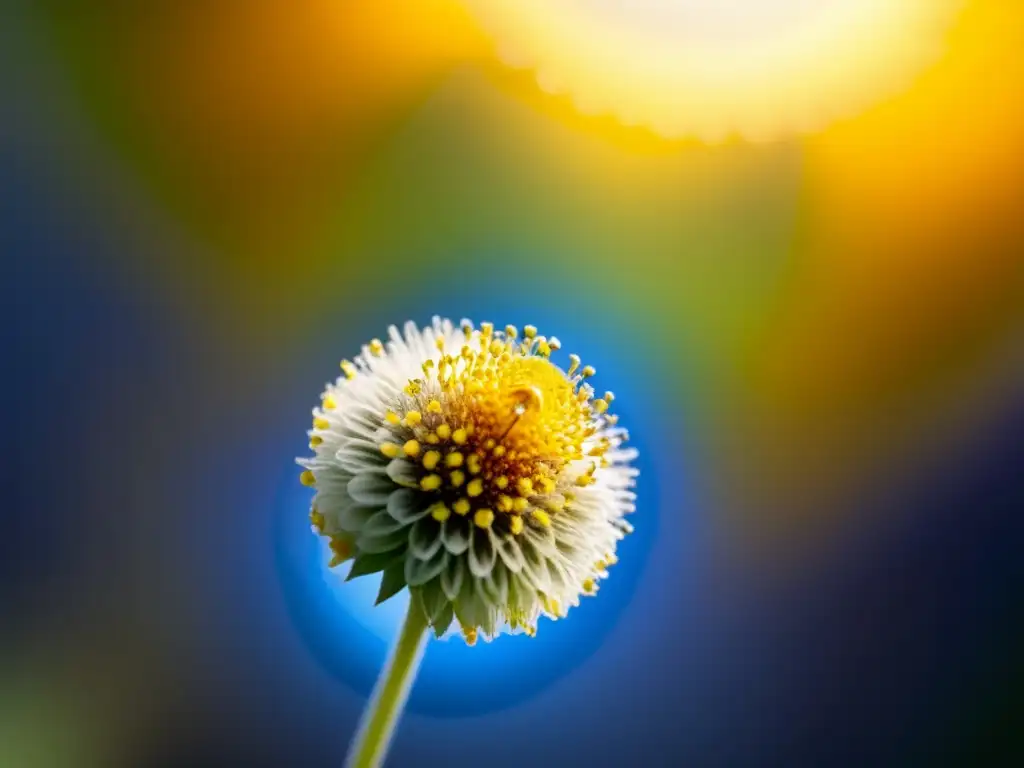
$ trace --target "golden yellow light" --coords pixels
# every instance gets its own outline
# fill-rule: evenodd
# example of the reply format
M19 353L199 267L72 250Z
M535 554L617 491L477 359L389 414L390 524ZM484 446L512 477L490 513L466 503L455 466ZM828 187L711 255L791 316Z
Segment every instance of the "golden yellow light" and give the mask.
M942 56L945 32L964 0L464 0L496 43L501 59L510 66L534 69L539 85L550 93L567 94L584 114L613 114L626 124L644 125L664 136L718 141L736 134L755 141L815 130L839 117L850 115L908 86L916 74Z

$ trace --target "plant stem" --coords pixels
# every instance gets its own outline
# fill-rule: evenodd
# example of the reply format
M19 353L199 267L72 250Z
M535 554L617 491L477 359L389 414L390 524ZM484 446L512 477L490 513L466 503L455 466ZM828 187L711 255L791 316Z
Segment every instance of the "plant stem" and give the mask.
M424 613L414 598L410 600L408 611L392 652L376 683L372 698L364 712L358 733L347 758L345 768L377 768L383 764L391 738L415 678L425 646L427 623Z

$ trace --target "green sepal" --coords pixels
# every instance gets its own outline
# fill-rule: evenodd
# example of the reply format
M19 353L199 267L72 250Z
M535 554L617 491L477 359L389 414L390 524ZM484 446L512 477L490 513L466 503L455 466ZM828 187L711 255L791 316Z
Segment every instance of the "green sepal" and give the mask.
M427 619L431 624L441 613L448 603L447 598L440 584L440 580L437 577L424 584L417 589L417 595L422 609Z
M351 569L346 577L346 581L362 576L382 571L395 562L404 559L404 553L397 549L382 553L360 553L355 556Z
M448 629L454 619L454 610L452 605L449 601L441 611L439 615L431 622L434 633L437 638L442 637Z
M379 590L375 604L378 605L389 599L406 587L407 583L405 577L404 559L399 559L384 569Z

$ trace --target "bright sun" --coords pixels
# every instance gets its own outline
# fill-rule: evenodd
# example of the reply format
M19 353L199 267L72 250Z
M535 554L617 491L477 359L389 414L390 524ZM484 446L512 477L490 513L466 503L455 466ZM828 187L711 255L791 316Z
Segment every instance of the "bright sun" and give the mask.
M714 142L736 134L755 141L815 130L836 118L854 113L908 85L912 77L941 56L944 35L963 0L464 0L496 41L501 57L512 66L534 68L541 87L550 92L568 94L583 113L594 114L615 113L624 123L645 125L668 137L695 137Z

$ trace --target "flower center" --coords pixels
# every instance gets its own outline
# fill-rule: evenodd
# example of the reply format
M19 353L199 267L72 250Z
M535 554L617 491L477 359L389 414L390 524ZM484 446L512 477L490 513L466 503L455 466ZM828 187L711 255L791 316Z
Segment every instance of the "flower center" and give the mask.
M552 342L529 334L520 342L513 327L497 337L485 324L476 350L468 343L456 354L449 353L439 339L439 355L423 363L424 378L409 381L396 407L385 415L396 439L382 444L379 449L389 458L407 457L417 466L414 483L423 491L434 495L432 515L443 523L451 514L470 516L478 527L521 533L524 515L545 526L572 498L563 470L568 462L584 460L583 443L597 431L597 417L606 411L612 395L594 399L592 387L580 383L595 372L589 366L581 370L575 355L568 377L548 360ZM602 444L587 451L595 460L573 482L586 486L608 446Z

